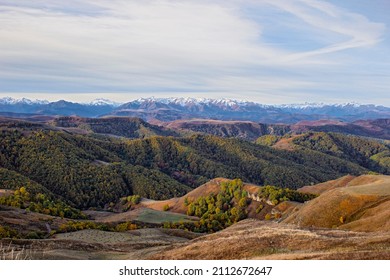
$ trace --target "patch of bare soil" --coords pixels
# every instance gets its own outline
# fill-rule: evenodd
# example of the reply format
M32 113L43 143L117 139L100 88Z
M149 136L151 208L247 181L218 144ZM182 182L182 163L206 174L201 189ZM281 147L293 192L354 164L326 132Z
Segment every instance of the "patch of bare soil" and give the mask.
M300 135L295 135L288 138L283 138L281 139L272 146L273 148L283 150L291 151L295 150L296 145L292 143L295 138L302 136Z
M8 196L13 194L14 192L13 190L1 189L0 190L0 197L4 196Z

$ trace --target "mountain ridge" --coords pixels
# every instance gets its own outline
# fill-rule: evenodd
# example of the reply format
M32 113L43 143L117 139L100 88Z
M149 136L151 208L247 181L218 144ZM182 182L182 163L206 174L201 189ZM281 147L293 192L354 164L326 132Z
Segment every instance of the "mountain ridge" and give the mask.
M117 195L139 194L151 198L167 198L199 185L212 178L218 177L239 178L251 183L276 185L282 187L296 188L312 183L318 183L349 174L358 175L372 171L386 174L390 173L389 156L389 147L385 144L371 140L338 134L316 133L308 133L292 140L293 149L288 151L233 138L225 138L209 135L195 134L183 137L169 136L170 132L159 127L146 124L142 120L122 118L114 119L83 119L72 117L67 117L44 123L0 119L0 126L2 133L0 144L2 151L0 155L0 166L8 170L17 172L38 183L82 208L89 207L102 207ZM110 130L106 130L106 121L113 121ZM116 132L120 137L109 137ZM83 185L88 185L91 190L85 189Z
M385 106L369 104L363 105L352 102L340 104L310 103L299 104L267 105L254 102L223 98L219 99L203 98L141 98L125 103L121 103L102 98L86 103L71 102L64 100L52 102L44 100L17 99L10 97L0 98L0 112L44 114L51 115L61 115L65 116L76 115L83 117L95 117L111 115L120 116L140 117L146 120L157 119L161 121L171 121L180 119L203 118L226 120L243 120L270 123L286 123L290 124L305 120L334 119L349 121L356 121L361 119L390 118L390 108Z

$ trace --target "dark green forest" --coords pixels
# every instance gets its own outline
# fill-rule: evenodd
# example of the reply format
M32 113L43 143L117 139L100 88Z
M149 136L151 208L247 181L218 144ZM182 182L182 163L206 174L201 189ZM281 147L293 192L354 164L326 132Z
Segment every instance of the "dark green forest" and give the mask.
M362 138L330 133L310 133L293 140L298 148L292 151L282 150L237 139L229 139L205 135L194 135L186 137L161 136L139 137L143 139L116 138L98 135L93 133L83 134L38 125L34 126L27 123L4 127L0 132L0 188L17 189L23 186L33 195L40 193L60 200L70 207L81 209L96 208L101 209L111 202L116 202L122 197L133 195L155 199L165 199L182 195L215 177L240 178L246 182L262 185L271 185L292 189L337 178L347 174L357 175L372 172L389 174L390 166L389 162L390 148L384 144Z
M308 133L302 136L296 138L292 141L298 146L309 149L311 151L317 151L329 155L335 156L358 164L366 168L380 173L389 174L390 172L390 151L389 146L382 142L361 137L344 135L345 134L333 133L318 132L316 133Z
M58 117L48 124L63 128L75 128L99 134L104 134L129 138L142 138L159 135L160 136L180 136L180 134L172 130L166 129L164 127L153 125L139 118L118 117L100 118L91 118L69 117Z

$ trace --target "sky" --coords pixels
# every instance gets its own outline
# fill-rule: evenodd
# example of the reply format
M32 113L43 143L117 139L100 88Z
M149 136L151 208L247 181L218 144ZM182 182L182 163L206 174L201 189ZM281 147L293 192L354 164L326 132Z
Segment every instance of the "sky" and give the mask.
M280 104L314 102L335 103L352 102L390 106L390 33L389 0L327 0L207 0L73 0L63 1L41 0L0 0L0 97L43 99L54 101L62 99L84 103L100 97L120 102L126 102L142 97L163 97L228 98L251 101L267 104Z

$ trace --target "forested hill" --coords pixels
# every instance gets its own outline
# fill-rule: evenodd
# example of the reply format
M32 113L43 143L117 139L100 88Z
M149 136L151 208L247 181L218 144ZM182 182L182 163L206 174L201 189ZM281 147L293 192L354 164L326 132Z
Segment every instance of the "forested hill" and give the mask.
M74 133L87 134L92 133L131 138L143 138L153 136L186 136L197 133L206 134L229 138L232 137L252 141L264 135L271 135L282 136L288 134L300 134L312 131L321 132L333 132L387 140L390 140L390 119L362 120L351 123L334 120L306 121L297 123L293 125L283 124L275 124L259 123L248 121L229 121L206 119L194 119L178 120L170 122L164 122L154 119L149 123L140 118L132 117L119 117L85 118L76 116L60 117L37 115L30 115L6 113L4 118L0 116L0 127L27 126L48 126L52 129L55 128Z
M150 124L140 118L118 117L96 118L86 118L76 117L62 117L56 118L48 123L51 125L72 131L76 131L88 133L92 132L94 133L112 135L130 138L141 138L159 135L160 136L179 136L179 134L172 130L159 126Z
M304 121L292 125L284 124L269 124L246 121L229 121L198 119L192 119L190 120L178 120L166 123L166 127L180 131L189 131L225 137L232 137L244 139L250 141L256 140L256 138L266 135L271 135L282 136L288 134L300 134L312 131L321 132L333 132L381 139L390 140L390 119L362 120L350 123L334 120Z
M269 134L282 136L283 135L292 132L290 126L278 124L265 124L246 121L225 121L215 120L194 119L190 120L180 120L166 123L166 127L178 131L188 131L224 137L231 137L243 139L250 141L255 141L258 137Z
M328 142L314 137L302 138L293 151L281 150L236 139L227 139L214 136L196 135L187 137L155 136L138 139L114 138L91 133L81 134L60 130L44 125L20 122L13 125L4 125L1 130L0 139L0 166L3 172L12 171L37 184L43 189L63 198L64 201L79 208L102 207L110 202L116 202L119 197L135 194L156 199L163 199L181 195L215 177L241 178L245 181L261 185L266 184L294 188L334 179L347 174L359 175L372 171L389 174L389 148L383 144L354 137L342 136L333 137L335 146L331 148L332 153L327 152ZM7 184L2 176L0 183L0 188L17 188Z

